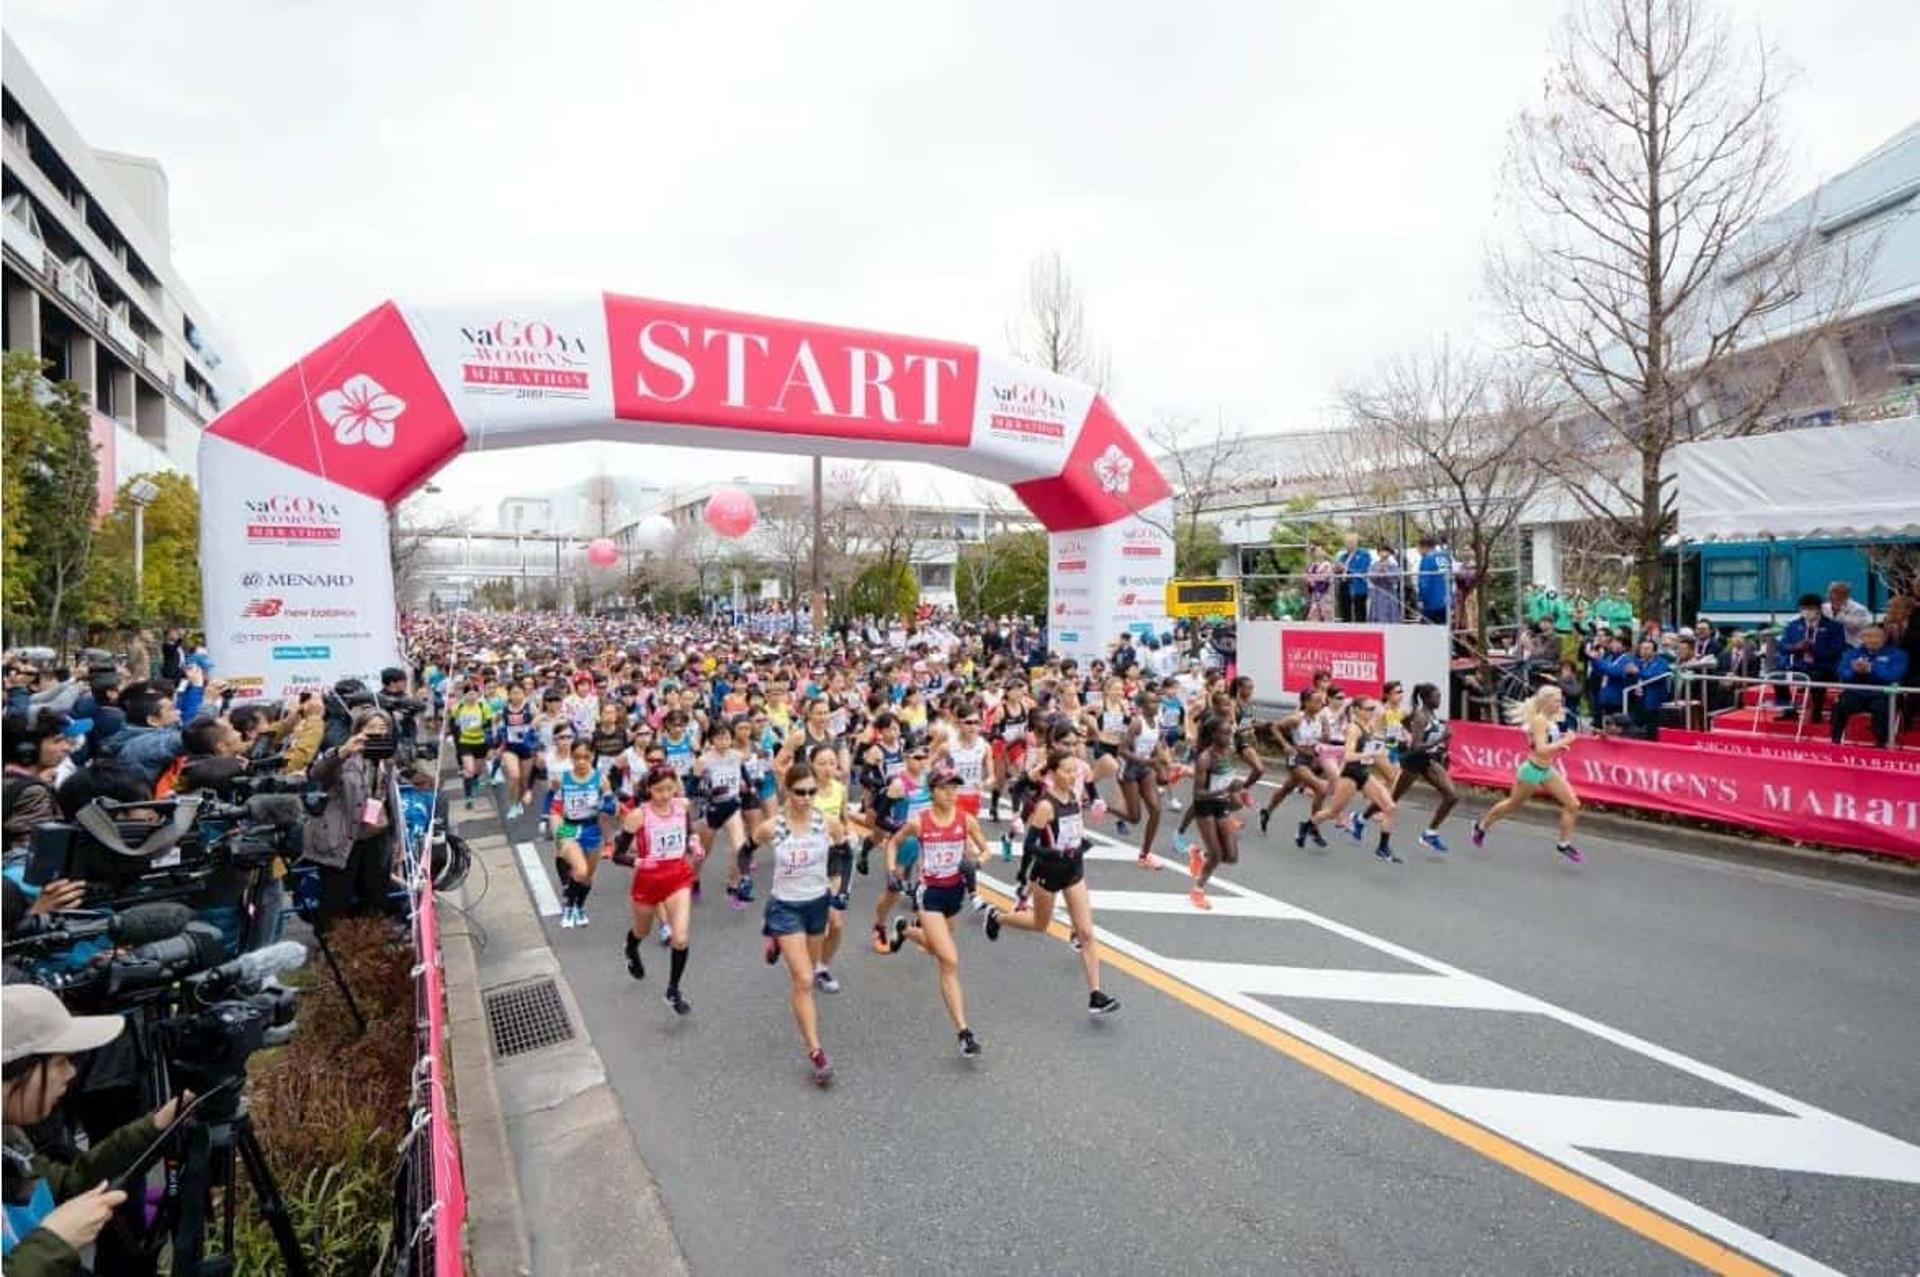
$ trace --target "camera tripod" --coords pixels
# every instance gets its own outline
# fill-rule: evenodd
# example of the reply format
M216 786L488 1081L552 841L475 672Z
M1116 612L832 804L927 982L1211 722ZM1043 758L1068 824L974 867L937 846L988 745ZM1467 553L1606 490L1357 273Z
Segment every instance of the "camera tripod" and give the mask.
M234 1269L233 1246L237 1207L235 1162L243 1166L260 1213L273 1234L289 1277L306 1277L310 1269L277 1184L272 1175L241 1096L242 1079L235 1078L221 1084L227 1093L217 1097L211 1094L196 1123L185 1128L178 1167L169 1169L167 1195L179 1205L173 1232L172 1272L178 1277L228 1277ZM212 1191L217 1185L222 1191L221 1220L222 1254L209 1258L204 1253Z

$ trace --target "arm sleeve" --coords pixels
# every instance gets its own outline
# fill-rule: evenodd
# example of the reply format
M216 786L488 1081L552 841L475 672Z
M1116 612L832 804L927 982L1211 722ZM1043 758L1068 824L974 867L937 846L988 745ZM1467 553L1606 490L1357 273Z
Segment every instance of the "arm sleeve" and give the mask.
M36 1159L36 1165L47 1180L56 1202L64 1201L120 1174L157 1138L159 1130L148 1116L125 1125L69 1164L63 1165Z

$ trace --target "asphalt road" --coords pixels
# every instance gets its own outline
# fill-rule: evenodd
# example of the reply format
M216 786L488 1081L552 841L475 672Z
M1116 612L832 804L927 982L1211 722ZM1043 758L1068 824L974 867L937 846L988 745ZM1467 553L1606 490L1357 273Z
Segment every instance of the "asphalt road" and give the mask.
M933 964L912 949L884 958L853 936L834 968L846 991L817 1001L838 1079L827 1092L810 1085L779 973L760 962L760 908L731 913L711 865L685 989L696 1011L678 1020L661 1001L666 951L649 941L647 980L632 982L620 958L627 871L605 865L588 930L545 924L695 1272L903 1272L950 1266L980 1273L1668 1272L1690 1269L1920 1273L1920 899L1664 852L1657 828L1636 841L1584 836L1585 866L1561 863L1541 827L1509 823L1474 851L1456 815L1448 858L1402 849L1408 863L1387 867L1337 831L1327 852L1292 848L1293 799L1221 880L1213 913L1192 911L1179 868L1151 873L1123 857L1090 863L1097 921L1115 956L1103 983L1125 1006L1115 1018L1089 1018L1077 958L1062 939L1009 932L995 945L969 927L960 946L970 1016L986 1055L963 1062L938 999ZM550 854L527 817L509 827L551 872ZM878 880L857 879L853 915L864 928Z

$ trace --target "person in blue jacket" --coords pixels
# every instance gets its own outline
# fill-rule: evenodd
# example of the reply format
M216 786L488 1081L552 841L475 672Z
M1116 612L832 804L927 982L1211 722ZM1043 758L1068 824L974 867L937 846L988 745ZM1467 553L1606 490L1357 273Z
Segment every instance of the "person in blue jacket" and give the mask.
M1627 650L1627 641L1624 632L1617 631L1607 636L1605 653L1592 659L1592 667L1598 676L1598 685L1594 697L1596 708L1595 719L1623 711L1625 689L1638 679L1628 672L1628 667L1634 663L1632 654Z
M1643 728L1657 722L1660 709L1674 695L1672 660L1650 639L1643 639L1638 646L1638 652L1624 665L1624 672L1630 677L1629 688L1633 690L1626 707L1629 716L1635 724Z
M1875 741L1884 748L1891 748L1891 694L1876 690L1901 685L1910 673L1907 652L1888 644L1885 628L1871 624L1861 633L1861 644L1846 651L1839 663L1840 680L1851 685L1840 693L1834 708L1830 739L1835 743L1841 742L1847 724L1854 714L1864 712L1870 717Z
M1368 575L1372 567L1373 557L1370 551L1360 544L1358 534L1349 532L1345 537L1345 547L1335 558L1340 571L1336 589L1338 619L1344 622L1363 622L1367 619L1370 588Z
M1419 558L1417 569L1417 599L1423 618L1430 624L1445 624L1448 619L1449 594L1453 575L1453 564L1449 550L1439 546L1434 535L1428 534L1420 537L1418 542Z
M1820 595L1807 592L1798 598L1799 615L1786 626L1777 648L1776 667L1780 672L1800 674L1817 683L1836 681L1840 660L1846 649L1845 632L1841 623L1822 613ZM1781 718L1794 718L1796 713L1791 704L1791 683L1786 679L1775 684L1774 697ZM1827 689L1815 687L1808 692L1811 721L1819 722L1824 709Z

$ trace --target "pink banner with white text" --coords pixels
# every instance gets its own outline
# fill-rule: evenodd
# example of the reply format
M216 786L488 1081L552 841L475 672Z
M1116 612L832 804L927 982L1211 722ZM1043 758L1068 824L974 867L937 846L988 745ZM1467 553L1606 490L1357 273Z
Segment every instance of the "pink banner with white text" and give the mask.
M1581 799L1652 810L1662 810L1753 829L1799 841L1920 859L1920 776L1897 768L1758 753L1740 753L1663 739L1657 742L1602 737L1582 738L1564 758L1564 771ZM1526 746L1520 729L1459 720L1452 724L1451 774L1460 781L1502 787L1510 784Z

